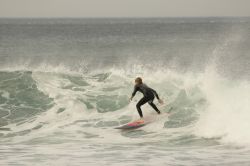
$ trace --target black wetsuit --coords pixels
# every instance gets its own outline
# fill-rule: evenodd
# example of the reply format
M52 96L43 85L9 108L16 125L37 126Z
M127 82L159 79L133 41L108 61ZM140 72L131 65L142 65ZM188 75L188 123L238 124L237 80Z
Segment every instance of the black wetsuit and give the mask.
M137 91L140 91L144 96L136 105L137 110L141 118L143 117L143 115L140 107L146 103L148 102L149 105L159 114L160 114L160 111L159 110L153 102L155 95L158 100L159 100L159 97L156 91L149 87L145 84L141 83L143 84L139 84L134 86L134 90L132 94L132 97L134 97Z

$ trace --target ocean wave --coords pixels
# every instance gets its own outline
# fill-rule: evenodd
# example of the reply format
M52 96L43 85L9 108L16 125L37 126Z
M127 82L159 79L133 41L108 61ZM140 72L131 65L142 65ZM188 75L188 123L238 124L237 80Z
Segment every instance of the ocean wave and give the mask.
M177 137L167 139L169 143L182 144L182 137L190 137L193 142L202 142L196 140L209 139L214 143L219 142L239 144L249 144L247 129L250 124L248 120L249 98L247 92L249 89L249 83L240 81L233 82L222 77L217 73L214 68L208 67L205 73L180 73L167 69L162 69L155 71L148 70L137 66L137 69L123 69L111 68L102 72L98 71L85 73L75 71L71 73L63 67L59 67L61 71L44 71L40 69L32 71L7 71L6 69L0 72L1 122L1 128L7 128L10 130L1 130L2 137L7 138L17 136L24 136L31 135L25 139L33 139L32 135L40 134L44 136L59 132L69 132L78 137L80 130L85 130L85 139L99 139L105 137L109 138L112 134L107 135L102 132L109 131L116 126L138 118L134 103L139 100L142 95L137 95L134 102L130 103L128 99L131 93L133 86L133 79L137 76L143 77L146 83L156 89L167 104L160 106L161 111L168 112L171 107L173 109L169 117L163 117L151 124L145 127L147 133L137 135L138 139L143 135L153 139L159 135L164 135L164 140L171 133ZM157 117L150 107L144 105L143 110L146 116ZM128 138L135 136L127 134L120 137Z

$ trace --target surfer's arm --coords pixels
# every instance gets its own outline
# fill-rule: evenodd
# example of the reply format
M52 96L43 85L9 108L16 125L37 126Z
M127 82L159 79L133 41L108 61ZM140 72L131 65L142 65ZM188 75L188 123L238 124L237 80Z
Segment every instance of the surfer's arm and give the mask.
M158 100L160 104L163 104L164 103L163 100L160 99L158 94L154 89L150 88L151 90Z
M158 100L159 103L162 104L164 103L162 99L160 99L158 94L157 93L153 88L152 90L154 94Z
M158 93L154 90L155 89L150 88L151 90L158 100L160 100Z
M134 86L134 89L131 96L130 100L132 100L138 90L138 86Z

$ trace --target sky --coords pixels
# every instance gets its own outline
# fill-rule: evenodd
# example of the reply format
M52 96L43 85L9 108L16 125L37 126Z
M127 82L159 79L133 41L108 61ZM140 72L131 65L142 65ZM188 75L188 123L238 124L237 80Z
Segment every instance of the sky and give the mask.
M232 16L236 17L241 16L250 16L250 0L0 0L0 17L214 17L218 16L221 17Z

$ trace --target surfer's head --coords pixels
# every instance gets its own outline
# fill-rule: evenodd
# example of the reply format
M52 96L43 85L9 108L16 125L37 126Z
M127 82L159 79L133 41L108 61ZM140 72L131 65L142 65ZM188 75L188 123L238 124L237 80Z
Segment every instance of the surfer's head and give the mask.
M136 85L141 84L142 84L142 78L141 77L137 77L135 80L135 84L138 84Z

